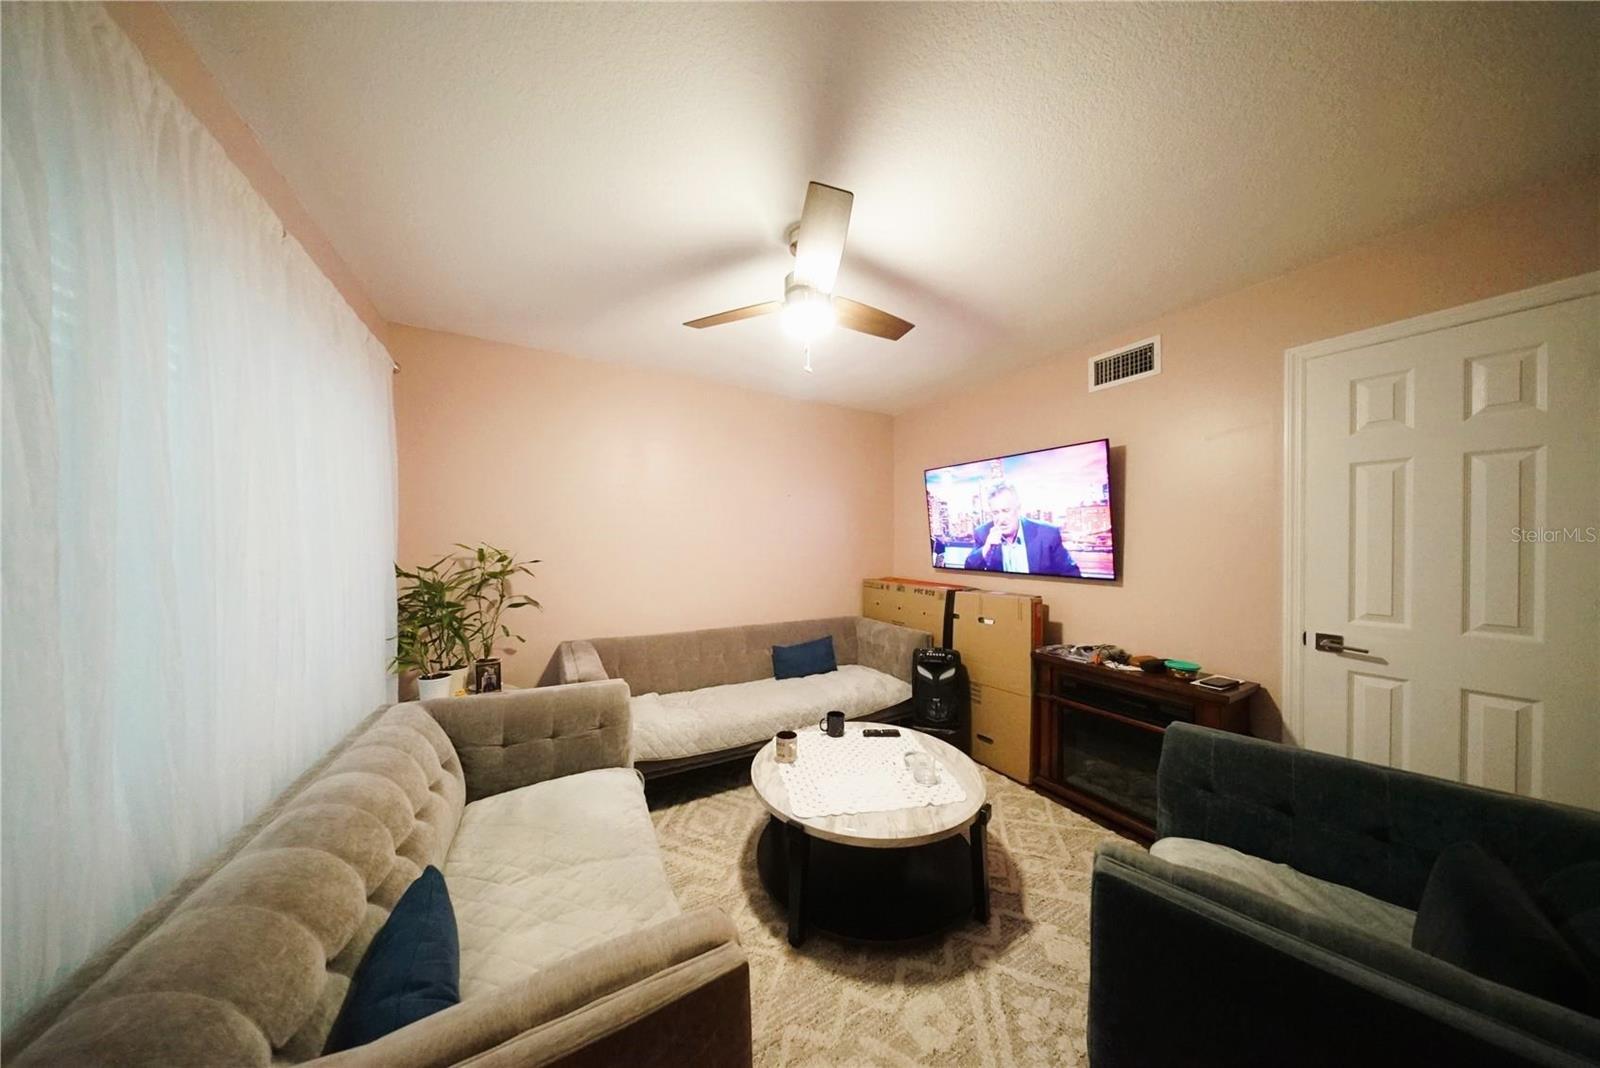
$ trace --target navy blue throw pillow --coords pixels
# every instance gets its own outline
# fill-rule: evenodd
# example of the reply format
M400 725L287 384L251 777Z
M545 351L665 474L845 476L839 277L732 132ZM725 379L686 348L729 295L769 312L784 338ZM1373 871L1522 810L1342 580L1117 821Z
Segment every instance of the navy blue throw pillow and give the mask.
M1581 1012L1593 1012L1589 980L1578 957L1512 873L1505 865L1473 842L1455 844L1440 853L1429 876L1418 909L1413 935L1413 947L1479 976Z
M773 646L772 652L774 679L786 679L830 672L838 669L831 635L814 640L787 646Z
M323 1052L332 1053L371 1042L408 1024L458 1003L460 956L457 925L442 873L430 864L405 892L374 938L355 973L344 1004Z

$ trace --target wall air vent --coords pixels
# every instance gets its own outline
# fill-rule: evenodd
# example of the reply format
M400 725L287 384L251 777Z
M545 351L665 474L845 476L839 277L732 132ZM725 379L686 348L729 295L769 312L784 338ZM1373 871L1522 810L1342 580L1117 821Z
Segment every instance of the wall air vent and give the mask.
M1161 369L1160 337L1156 336L1112 352L1092 358L1088 364L1088 389L1092 392L1159 374Z

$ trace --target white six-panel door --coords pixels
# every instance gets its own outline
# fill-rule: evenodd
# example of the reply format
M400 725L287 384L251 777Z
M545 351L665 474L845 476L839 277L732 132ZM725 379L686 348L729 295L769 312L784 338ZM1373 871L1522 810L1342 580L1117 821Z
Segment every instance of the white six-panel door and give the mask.
M1287 696L1291 728L1309 748L1532 796L1600 808L1600 295L1600 275L1290 352Z

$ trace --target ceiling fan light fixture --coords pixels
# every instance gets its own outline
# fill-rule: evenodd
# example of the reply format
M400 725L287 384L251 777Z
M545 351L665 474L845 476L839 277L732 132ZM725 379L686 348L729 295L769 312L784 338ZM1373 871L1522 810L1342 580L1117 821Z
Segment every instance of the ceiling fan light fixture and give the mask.
M794 285L788 288L779 321L786 334L799 343L808 345L831 331L838 319L830 295L807 286Z
M813 182L809 184L800 221L789 228L784 239L795 259L795 270L786 277L784 297L689 320L683 326L699 330L778 312L784 332L808 351L806 370L810 371L809 346L838 325L852 331L896 342L914 327L912 323L873 307L833 293L846 238L853 196L849 191Z

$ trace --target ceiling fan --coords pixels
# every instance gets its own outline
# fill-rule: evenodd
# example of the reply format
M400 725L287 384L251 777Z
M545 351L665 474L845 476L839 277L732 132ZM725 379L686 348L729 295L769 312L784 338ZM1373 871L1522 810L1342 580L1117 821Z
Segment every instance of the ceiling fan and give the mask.
M688 321L683 325L700 329L778 312L786 333L806 346L809 372L809 345L835 326L895 341L912 329L914 324L868 305L833 294L844 246L853 202L853 193L817 182L810 182L799 222L790 227L786 237L796 265L786 279L784 299L751 305Z

